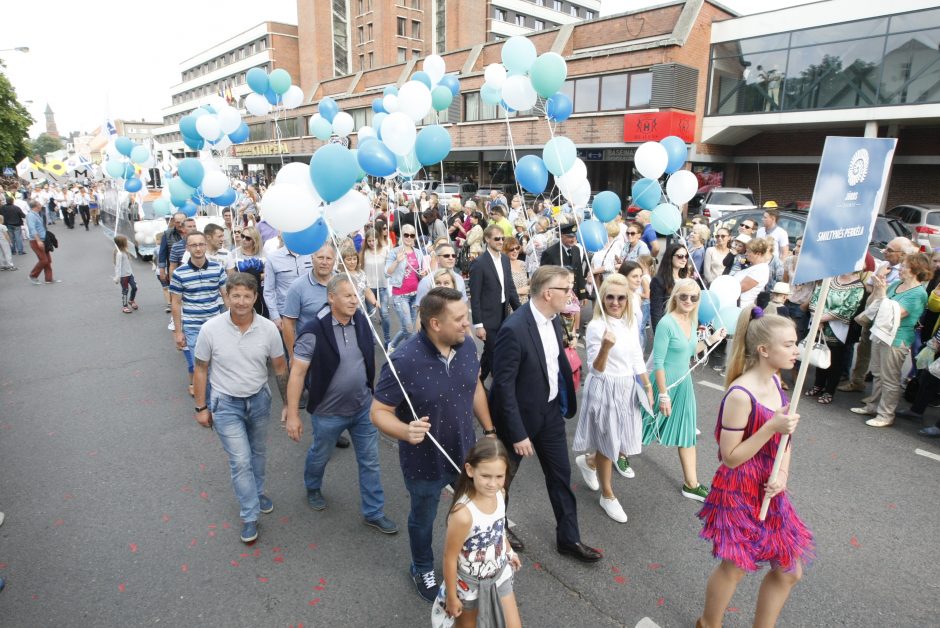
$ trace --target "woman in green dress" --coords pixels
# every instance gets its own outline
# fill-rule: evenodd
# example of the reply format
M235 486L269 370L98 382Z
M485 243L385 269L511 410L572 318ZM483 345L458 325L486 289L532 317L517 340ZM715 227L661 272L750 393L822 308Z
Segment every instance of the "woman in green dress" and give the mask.
M693 278L677 280L666 307L666 313L657 325L653 345L654 392L658 401L656 415L645 419L643 439L644 446L657 439L664 446L677 447L684 478L682 496L704 502L709 490L698 482L696 468L696 405L692 377L689 371L692 358L701 347L697 332L700 288ZM726 333L723 328L701 344L710 346L724 338Z

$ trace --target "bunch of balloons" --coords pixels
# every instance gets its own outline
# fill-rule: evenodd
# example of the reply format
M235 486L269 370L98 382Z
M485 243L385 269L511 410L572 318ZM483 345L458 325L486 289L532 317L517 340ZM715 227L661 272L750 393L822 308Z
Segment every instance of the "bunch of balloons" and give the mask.
M238 196L230 184L230 180L214 159L207 157L202 159L187 158L180 161L177 167L177 175L171 178L163 190L161 197L153 202L153 210L156 215L167 215L175 208L189 217L195 216L198 206L212 204L222 207L232 205Z
M249 136L249 131L247 126L242 120L238 109L230 105L220 96L212 96L208 104L202 105L180 119L179 127L183 141L190 149L197 151L209 148L214 150L221 151L235 144L241 143L247 140Z
M165 231L167 227L166 221L162 218L158 218L153 220L141 220L133 223L135 240L137 244L145 246L153 246L157 235Z
M153 166L153 159L150 151L147 147L137 144L128 138L120 135L105 149L109 158L104 165L104 170L111 178L123 180L123 187L126 192L135 193L141 190L143 186L140 175L145 167Z
M505 111L529 111L537 105L539 95L546 100L546 112L550 120L563 123L572 113L571 99L559 91L567 78L567 68L565 59L557 53L549 52L538 55L534 45L527 37L515 36L506 40L501 49L501 63L489 64L484 70L485 81L480 93L481 99L488 104L502 106Z
M318 103L318 112L312 116L309 122L309 128L310 134L323 141L329 140L332 136L347 137L354 129L354 120L350 114L340 110L336 102L331 97L325 97Z
M688 159L688 151L684 140L675 136L669 136L658 142L647 142L638 147L634 160L635 168L645 177L632 184L633 205L652 211L651 224L658 233L668 235L676 233L681 225L681 213L678 206L691 200L698 190L698 180L691 171L681 169ZM663 189L659 181L664 174L669 175L666 182L665 191L668 202L664 202Z
M736 305L741 293L739 281L728 275L716 277L710 285L708 290L703 291L699 304L699 321L702 325L711 323L717 327L725 327L732 336L734 332L742 309Z
M246 74L246 81L252 93L247 95L245 102L245 108L254 116L264 116L274 111L294 109L303 103L304 95L300 87L292 84L291 75L285 69L275 69L270 74L260 67L256 67L249 70Z

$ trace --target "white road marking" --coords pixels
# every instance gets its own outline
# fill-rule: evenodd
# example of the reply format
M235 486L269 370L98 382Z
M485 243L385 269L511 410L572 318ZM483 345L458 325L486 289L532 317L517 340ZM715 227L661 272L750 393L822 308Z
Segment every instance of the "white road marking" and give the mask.
M724 386L707 381L703 380L699 380L698 384L715 390L724 391L725 387Z
M660 626L653 621L649 617L644 617L636 626L635 628L660 628Z
M915 449L915 454L920 455L940 462L940 455L935 453L920 449Z

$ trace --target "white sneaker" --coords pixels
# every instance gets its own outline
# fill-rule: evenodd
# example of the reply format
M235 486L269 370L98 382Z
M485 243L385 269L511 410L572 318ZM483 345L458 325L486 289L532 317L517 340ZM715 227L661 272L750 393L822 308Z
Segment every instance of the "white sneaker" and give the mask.
M629 462L628 457L621 455L613 465L617 472L622 476L626 478L635 478L635 473Z
M610 499L601 496L599 502L601 507L610 518L619 523L625 523L629 519L616 498Z
M175 331L175 327L173 319L171 318L167 327L168 330L171 331Z
M851 412L859 415L868 416L875 416L875 412L870 411L865 407L852 407L850 410Z
M599 490L599 482L597 478L596 470L592 469L587 463L587 455L585 454L576 457L576 463L581 472L585 484L593 491Z

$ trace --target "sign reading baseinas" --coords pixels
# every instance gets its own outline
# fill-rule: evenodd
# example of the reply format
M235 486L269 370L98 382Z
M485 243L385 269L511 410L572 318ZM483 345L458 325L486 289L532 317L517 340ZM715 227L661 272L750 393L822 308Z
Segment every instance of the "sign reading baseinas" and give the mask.
M896 138L827 137L825 144L803 238L803 243L793 280L797 285L862 269L876 218L881 207L891 162L896 146Z

